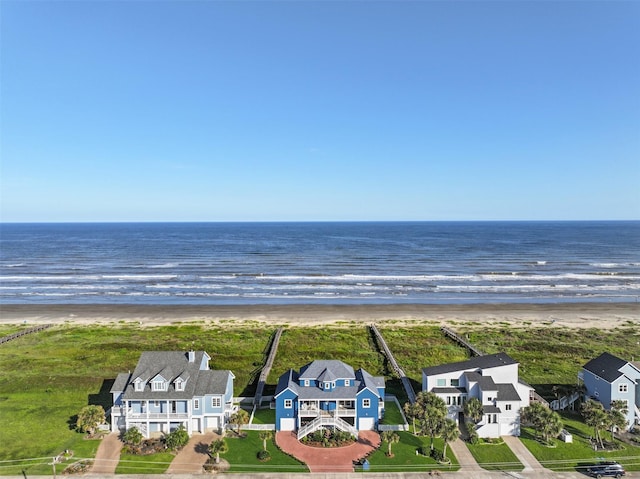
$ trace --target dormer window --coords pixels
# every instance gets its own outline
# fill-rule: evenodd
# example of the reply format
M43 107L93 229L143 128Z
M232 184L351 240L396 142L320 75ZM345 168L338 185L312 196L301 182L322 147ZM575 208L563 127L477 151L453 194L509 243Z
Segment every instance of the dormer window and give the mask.
M151 387L152 391L166 391L166 382L161 378L155 378L151 383Z
M183 379L179 378L175 380L175 390L178 391L184 391L185 386L185 382Z
M344 381L344 385L346 386L350 386L350 381L349 379L345 379Z
M306 379L304 381L304 386L307 387L309 386L309 381L310 380Z
M134 389L139 392L144 390L144 382L139 378L137 378L134 383Z
M324 382L324 389L326 390L330 390L331 386L331 383L329 382Z

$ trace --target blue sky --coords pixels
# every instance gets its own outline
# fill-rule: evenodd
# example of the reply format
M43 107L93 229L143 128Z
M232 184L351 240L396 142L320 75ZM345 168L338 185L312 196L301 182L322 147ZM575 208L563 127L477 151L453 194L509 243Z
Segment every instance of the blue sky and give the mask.
M1 221L183 221L640 219L640 1L602 1L442 1L33 1L1 0Z

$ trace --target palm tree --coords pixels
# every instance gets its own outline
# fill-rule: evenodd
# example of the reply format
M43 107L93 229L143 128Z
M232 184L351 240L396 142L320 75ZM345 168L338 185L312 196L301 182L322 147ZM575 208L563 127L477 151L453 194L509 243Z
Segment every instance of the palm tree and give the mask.
M558 413L547 408L541 419L538 429L541 435L544 442L548 443L550 438L558 436L562 430L563 424L560 417Z
M458 438L459 434L459 430L457 425L455 421L451 419L447 418L444 423L441 432L441 436L444 442L443 452L443 456L446 461L446 455L448 443L453 441Z
M220 463L220 459L219 455L228 451L228 445L224 439L219 439L213 441L209 447L210 454L215 454L216 459L215 460L216 463Z
M237 425L237 434L240 435L242 425L249 423L249 415L247 411L243 409L238 409L237 413L232 414L229 420L230 424Z
M421 404L417 402L412 403L408 402L404 404L403 409L404 413L407 418L412 420L413 430L415 434L416 428L416 419L420 416L422 412L422 408Z
M91 437L99 425L105 422L105 412L102 406L98 405L89 405L82 408L78 415L76 424L80 432L87 432Z
M384 431L381 433L381 437L383 441L387 442L388 446L388 451L387 455L388 457L392 457L392 444L395 443L399 442L400 438L398 434L393 431Z
M264 430L259 433L259 437L263 442L263 450L266 451L267 449L267 441L271 439L273 435L272 431L268 430Z
M601 447L604 448L602 437L600 433L601 429L606 429L609 422L607 413L600 402L589 399L582 406L581 411L586 424L589 426L594 428L594 433L595 439L599 442Z
M430 436L431 440L431 450L434 449L434 438L439 435L443 426L447 411L446 405L441 398L432 393L427 393L424 402L424 406L419 421L419 426L421 434Z
M476 397L470 399L465 403L464 408L464 415L469 419L476 424L481 420L484 414L482 402Z
M614 433L615 429L620 428L625 428L627 424L626 416L628 412L628 405L626 401L620 400L613 400L610 405L610 409L608 412L608 421L610 429L611 434L612 442L614 441Z

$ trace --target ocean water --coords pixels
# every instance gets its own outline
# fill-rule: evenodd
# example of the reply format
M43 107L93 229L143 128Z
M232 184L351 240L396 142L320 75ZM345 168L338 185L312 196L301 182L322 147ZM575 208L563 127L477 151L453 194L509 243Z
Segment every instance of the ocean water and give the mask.
M0 303L103 304L271 304L304 303L347 304L634 301L640 296L640 222L431 222L381 223L200 223L0 224Z

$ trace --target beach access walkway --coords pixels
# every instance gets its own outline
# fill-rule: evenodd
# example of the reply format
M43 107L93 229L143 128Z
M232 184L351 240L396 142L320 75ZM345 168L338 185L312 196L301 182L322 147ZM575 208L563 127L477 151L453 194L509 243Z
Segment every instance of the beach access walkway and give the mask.
M254 399L254 404L256 407L260 407L262 400L263 393L265 385L276 355L280 339L284 329L280 326L276 331L271 342L269 353L264 365L259 376L258 382Z
M414 403L416 399L416 395L410 380L406 375L403 369L399 366L385 340L375 324L371 324L370 328L376 339L383 351L392 368L400 378L402 382L410 402Z

